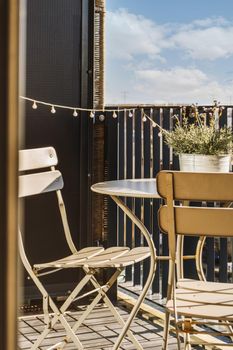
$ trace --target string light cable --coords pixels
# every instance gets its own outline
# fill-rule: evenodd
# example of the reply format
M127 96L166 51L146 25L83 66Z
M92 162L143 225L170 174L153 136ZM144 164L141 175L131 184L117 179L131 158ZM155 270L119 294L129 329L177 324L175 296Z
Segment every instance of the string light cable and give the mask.
M104 109L87 108L75 107L57 104L49 103L50 102L41 101L36 99L23 96L20 96L21 99L27 101L32 102L32 109L36 110L40 104L41 105L48 106L50 109L51 114L55 115L56 111L56 109L64 109L73 111L73 115L74 117L78 117L78 112L85 111L85 112L89 112L89 116L92 120L93 118L93 123L95 123L95 116L96 112L100 112L101 114L99 116L99 120L103 122L105 120L105 116L103 113L109 112L112 113L112 117L115 119L117 118L120 112L124 112L124 113L128 112L128 117L131 118L135 115L135 108L122 108L121 110L118 106L116 109L108 109L102 108ZM160 125L155 122L150 116L145 113L144 109L141 109L142 113L141 114L142 122L146 122L147 120L151 123L153 128L158 127L161 133L163 129L162 129Z
M102 108L104 109L87 108L75 107L51 103L23 96L20 96L21 99L24 100L32 102L32 109L37 109L38 105L42 105L47 106L50 108L50 112L54 114L56 113L56 109L64 109L73 111L73 116L76 117L78 116L78 112L82 111L89 112L89 117L93 119L95 119L95 113L98 112L102 112L102 113L99 117L101 121L104 121L105 117L103 113L109 112L114 114L111 116L116 119L119 113L119 112L123 112L127 111L129 113L129 117L132 117L135 111L136 110L131 108L129 109L124 108L122 109L117 108L115 109L108 109Z
M36 110L38 107L38 105L44 105L49 107L51 114L56 115L56 109L64 109L73 111L72 115L75 117L78 117L78 112L82 111L89 112L89 118L93 119L93 123L95 123L96 116L96 112L99 112L100 114L98 117L102 123L105 119L105 113L112 113L112 118L117 119L120 112L128 113L128 117L131 118L135 115L135 111L140 107L128 108L119 108L119 107L112 109L104 108L100 109L90 108L75 107L51 103L24 96L18 96L23 100L27 101L32 102L32 109ZM141 119L143 123L149 121L154 129L156 126L159 130L159 136L162 136L163 128L158 124L151 118L151 113L149 117L149 115L145 113L144 108L141 108ZM214 105L209 108L204 108L204 111L209 111L209 113L217 113L220 117L224 108L224 107L219 105L221 103L216 101L218 100L214 100ZM193 113L197 112L198 108L197 104L193 104L192 107ZM184 114L187 107L183 106ZM178 115L173 115L174 118L178 118Z

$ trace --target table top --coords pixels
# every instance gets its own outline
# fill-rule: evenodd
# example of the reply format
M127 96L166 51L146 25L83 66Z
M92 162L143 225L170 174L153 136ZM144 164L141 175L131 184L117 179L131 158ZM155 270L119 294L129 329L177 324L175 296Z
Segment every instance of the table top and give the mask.
M161 198L157 192L156 183L156 179L150 179L130 179L110 181L103 182L92 185L91 190L97 193L113 196L133 197L138 198Z

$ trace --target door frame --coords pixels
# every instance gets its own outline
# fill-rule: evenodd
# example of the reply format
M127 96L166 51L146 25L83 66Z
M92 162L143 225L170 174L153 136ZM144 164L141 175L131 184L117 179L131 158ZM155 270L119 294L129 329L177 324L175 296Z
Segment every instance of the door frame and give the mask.
M15 350L17 342L17 244L18 192L18 88L18 61L19 57L18 52L19 40L18 36L19 30L19 4L18 0L0 0L0 90L0 160L1 167L0 174L0 287L0 317L1 321L0 326L0 349Z

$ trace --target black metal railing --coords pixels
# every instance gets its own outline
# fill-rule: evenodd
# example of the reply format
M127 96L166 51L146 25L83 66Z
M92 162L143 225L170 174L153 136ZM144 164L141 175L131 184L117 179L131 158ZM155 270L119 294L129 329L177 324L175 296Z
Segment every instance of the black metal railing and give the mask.
M153 127L153 121L160 125L163 129L172 130L174 122L174 114L182 119L182 106L135 106L112 106L108 109L128 109L117 113L117 118L113 118L113 112L105 112L105 128L106 132L105 147L106 179L110 180L130 178L153 178L162 169L179 169L178 159L164 142L163 137L157 127ZM226 239L216 240L208 238L206 242L206 247L204 253L206 275L208 280L217 279L221 281L232 280L232 242ZM151 233L157 250L157 255L168 255L168 250L167 236L160 233L157 220L157 212L160 205L160 200L140 199L125 199L127 204L142 220ZM143 244L138 230L124 214L118 210L111 200L108 200L108 213L107 228L111 243L125 244L131 247ZM125 270L124 285L143 286L147 277L150 262L146 261L141 264L136 264L134 268L130 267ZM168 261L158 263L156 274L151 289L151 295L158 294L163 297L167 294ZM232 106L225 106L219 122L220 126L225 125L232 126L233 110ZM195 237L185 241L184 252L189 255L194 253L194 245ZM196 275L194 263L191 261L186 263L186 277L192 277ZM149 118L145 119L145 113Z

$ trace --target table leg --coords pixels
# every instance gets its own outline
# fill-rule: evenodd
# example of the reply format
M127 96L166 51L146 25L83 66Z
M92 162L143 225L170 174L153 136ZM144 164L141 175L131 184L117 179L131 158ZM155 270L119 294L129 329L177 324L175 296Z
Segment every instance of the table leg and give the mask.
M116 203L132 221L140 230L146 240L151 253L150 260L150 268L147 280L141 293L139 297L130 314L126 323L118 337L116 342L112 350L117 350L119 347L122 341L130 326L133 319L137 313L140 307L153 280L156 268L156 261L157 263L156 254L156 250L153 241L149 232L145 226L133 212L124 204L122 200L115 196L111 196Z

